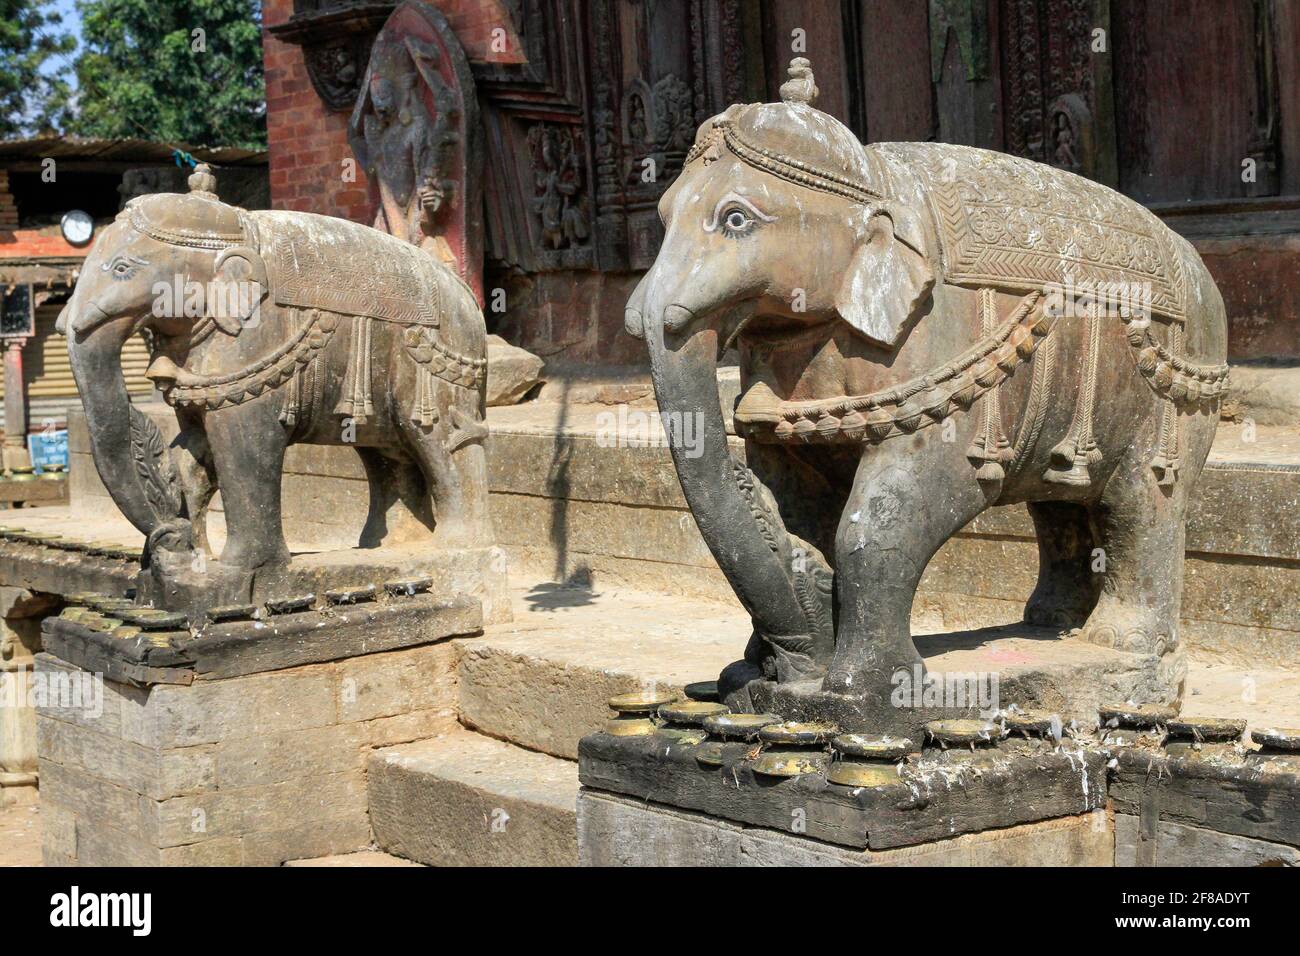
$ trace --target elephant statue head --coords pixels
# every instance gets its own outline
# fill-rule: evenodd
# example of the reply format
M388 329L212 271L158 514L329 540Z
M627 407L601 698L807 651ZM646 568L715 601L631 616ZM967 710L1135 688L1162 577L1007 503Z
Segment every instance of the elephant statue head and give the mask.
M94 399L84 403L94 460L103 482L126 517L149 538L149 550L187 550L186 523L177 520L182 507L160 436L146 417L131 409L121 363L121 349L131 336L143 330L153 337L155 351L181 350L200 333L237 336L256 317L267 287L266 267L259 252L254 228L243 212L216 199L211 172L202 165L191 178L189 194L156 194L134 198L99 237L84 263L74 291L56 326L66 336L72 369L80 394Z
M812 89L794 79L782 87L783 103L737 105L702 124L682 174L663 195L658 208L666 229L662 251L628 303L626 330L637 337L662 335L680 343L709 326L727 344L756 313L772 324L811 323L835 314L870 341L891 349L921 310L936 280L922 221L909 205L885 199L884 172L845 125L811 106ZM816 156L816 162L788 158ZM791 190L790 183L812 188Z

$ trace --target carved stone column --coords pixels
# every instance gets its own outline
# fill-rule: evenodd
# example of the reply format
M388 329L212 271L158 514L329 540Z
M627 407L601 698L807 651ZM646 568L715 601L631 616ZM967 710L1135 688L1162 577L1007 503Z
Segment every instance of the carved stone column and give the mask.
M35 802L37 797L37 758L35 709L28 706L30 683L35 654L41 649L40 622L58 603L52 595L36 594L23 588L0 586L0 807Z
M3 448L3 466L6 471L31 465L30 455L26 446L27 407L22 365L22 351L27 338L7 338L4 344L5 432Z

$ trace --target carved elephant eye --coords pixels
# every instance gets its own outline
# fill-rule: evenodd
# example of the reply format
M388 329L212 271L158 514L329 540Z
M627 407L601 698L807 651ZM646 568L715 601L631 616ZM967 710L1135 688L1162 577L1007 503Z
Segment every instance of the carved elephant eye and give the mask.
M723 235L729 238L735 238L746 234L761 222L771 222L775 217L764 214L745 198L734 193L730 193L721 199L715 209L711 220L705 221L703 227L706 232L721 231Z
M739 209L733 209L726 214L723 223L724 234L733 235L747 230L755 221Z
M102 270L109 273L110 277L116 280L124 280L130 278L139 266L146 265L145 261L132 256L120 255L102 266Z

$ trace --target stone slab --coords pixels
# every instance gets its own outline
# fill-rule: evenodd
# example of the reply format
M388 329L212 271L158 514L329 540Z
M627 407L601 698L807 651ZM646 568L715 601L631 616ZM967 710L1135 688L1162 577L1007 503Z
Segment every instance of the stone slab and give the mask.
M749 620L737 611L711 604L615 588L568 588L540 583L529 589L516 589L514 622L486 629L484 637L461 641L460 700L462 722L486 733L549 754L576 760L578 739L602 727L611 715L606 705L609 696L653 687L677 693L688 682L714 679L723 666L741 657L750 632Z
M143 632L124 638L118 632L93 629L74 617L47 618L42 632L48 652L83 669L99 672L113 680L144 687L159 684L188 684L197 679L222 679L434 643L449 637L480 633L483 624L480 602L465 596L444 599L432 594L417 594L267 617L263 619L201 625L190 631Z
M134 586L138 568L134 563L123 560L94 557L14 542L0 540L0 581L5 585L42 593L64 595L82 591L121 596ZM78 523L62 509L49 509L52 514L23 515L23 526L31 530L75 527ZM133 539L121 532L130 527L122 518L99 529L106 539L128 545L141 543L137 532Z
M464 596L481 602L483 621L495 623L510 620L506 554L497 547L442 549L413 544L400 547L331 550L295 556L289 567L276 578L273 591L254 595L254 602L305 593L321 594L329 588L351 588L372 584L379 588L387 581L422 576L431 578L430 593L443 599Z
M518 403L538 384L544 364L543 359L525 350L511 344L497 335L488 335L487 340L487 363L486 403L488 407L511 405Z
M796 833L741 825L725 820L584 788L579 794L577 820L580 861L583 866L654 866L658 867L779 866L1110 866L1113 854L1113 836L1108 816L1102 811L964 835L915 846L884 850L856 850L821 842Z
M714 679L724 666L740 658L751 632L748 617L737 607L606 586L564 588L537 583L531 588L516 588L513 624L487 628L483 637L464 641L460 669L462 722L485 733L551 754L575 760L579 738L602 728L611 715L604 703L610 696L635 690L656 689L676 694L689 682ZM1159 691L1155 663L1146 657L1056 637L1042 630L1016 625L998 631L923 636L917 640L929 668L939 673L999 675L1000 702L1048 708L1067 717L1093 718L1099 705L1117 700L1152 698Z
M416 743L379 751L371 757L369 771L370 816L377 845L386 852L432 866L572 866L577 862L574 814L578 786L576 765L462 730Z
M1127 749L1119 754L1110 789L1114 811L1141 817L1145 836L1155 833L1158 825L1167 822L1272 843L1300 847L1300 756L1248 756L1235 752L1196 758L1179 758L1160 752L1154 754Z
M1085 722L1094 719L1099 707L1117 701L1158 701L1180 685L1179 676L1162 671L1162 663L1152 656L1126 652L1064 637L1057 630L1016 623L1001 626L917 636L916 644L928 670L936 675L953 674L997 675L1000 707L1012 702L1023 708L1042 709Z
M1213 867L1300 866L1300 849L1293 846L1220 832L1211 829L1166 821L1159 822L1154 835L1143 835L1140 816L1128 813L1115 813L1115 866L1127 867L1145 865L1179 867Z

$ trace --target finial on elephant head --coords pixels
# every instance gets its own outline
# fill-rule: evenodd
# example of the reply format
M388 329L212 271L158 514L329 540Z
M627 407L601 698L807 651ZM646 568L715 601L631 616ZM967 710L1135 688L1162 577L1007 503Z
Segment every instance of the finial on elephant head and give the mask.
M790 78L780 88L780 97L785 104L801 104L813 106L819 92L809 60L804 57L795 57L791 61L787 71Z
M192 174L187 178L190 194L217 201L216 184L216 178L209 164L199 163Z

